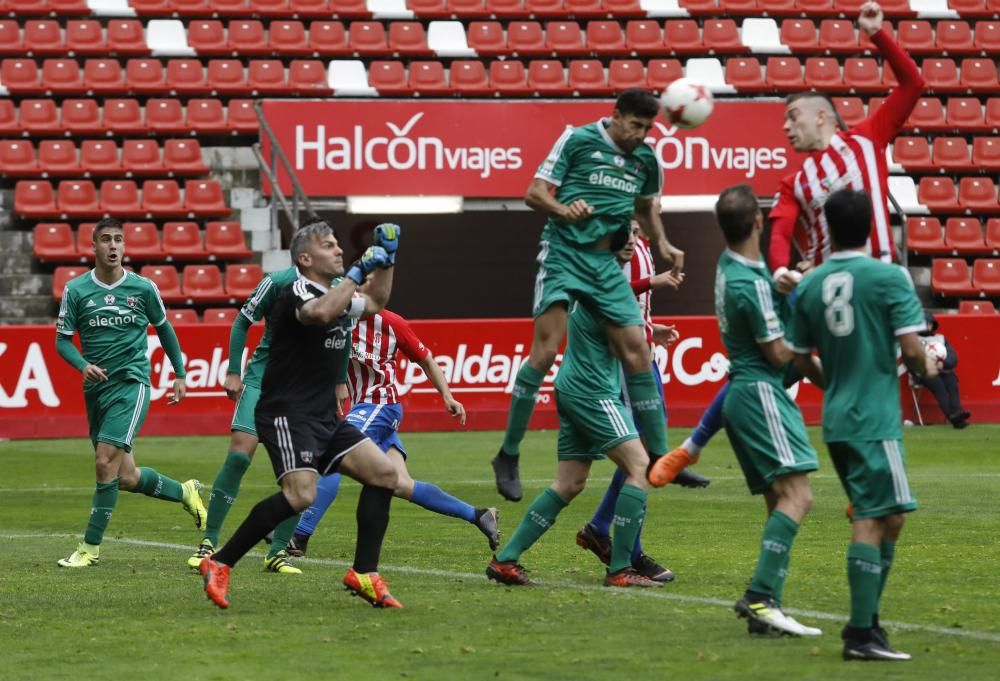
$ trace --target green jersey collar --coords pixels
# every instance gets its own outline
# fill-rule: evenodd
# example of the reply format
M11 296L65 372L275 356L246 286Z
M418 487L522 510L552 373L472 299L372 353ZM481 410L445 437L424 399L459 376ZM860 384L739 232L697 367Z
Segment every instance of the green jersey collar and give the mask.
M607 128L611 120L610 118L601 118L595 125L599 133L608 145L613 148L616 152L626 156L629 154L621 149L613 140L607 132Z
M732 250L727 248L726 253L733 259L747 266L755 268L765 268L766 266L765 262L758 260L751 260Z
M107 284L99 280L96 276L96 267L90 271L92 281L97 285L108 290L112 290L124 282L128 276L128 271L124 270L122 277L117 281L112 284Z

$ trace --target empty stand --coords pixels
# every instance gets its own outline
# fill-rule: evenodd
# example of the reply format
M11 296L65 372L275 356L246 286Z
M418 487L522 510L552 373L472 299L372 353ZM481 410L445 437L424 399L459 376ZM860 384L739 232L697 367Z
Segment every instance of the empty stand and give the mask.
M932 265L931 288L938 295L959 297L975 295L976 291L972 284L970 271L967 263L964 259L950 258L940 258L933 261Z

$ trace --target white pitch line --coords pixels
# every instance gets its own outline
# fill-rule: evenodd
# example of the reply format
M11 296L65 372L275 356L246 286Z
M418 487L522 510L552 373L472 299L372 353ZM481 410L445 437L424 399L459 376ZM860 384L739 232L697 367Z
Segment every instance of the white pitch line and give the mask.
M573 582L544 580L538 582L539 586L568 589L621 596L628 596L732 608L733 601L719 598L674 594L660 590L632 590L627 592L598 585L581 584ZM883 624L905 630L926 632L962 638L1000 643L1000 633L995 633L910 623L893 620L883 620ZM422 575L457 579L487 581L484 574L409 567L384 565L380 567L387 572ZM192 550L192 546L161 542L131 539L105 538L108 542L168 549L187 552ZM782 608L789 613L828 621L841 622L846 619L846 615L796 608ZM307 558L297 558L295 562L336 567L348 567L352 564L347 561ZM7 534L0 537L10 540L33 538L62 538L80 536L75 534ZM266 555L252 550L247 556L261 559Z

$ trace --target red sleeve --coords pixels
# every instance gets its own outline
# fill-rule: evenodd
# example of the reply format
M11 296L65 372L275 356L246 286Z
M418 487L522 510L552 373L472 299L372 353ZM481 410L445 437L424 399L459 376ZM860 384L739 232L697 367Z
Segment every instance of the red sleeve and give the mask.
M791 247L795 229L801 209L794 195L792 184L794 175L789 175L782 180L775 203L770 212L771 231L767 261L772 271L783 267L788 268L791 261Z
M417 362L427 358L431 353L416 335L408 321L397 314L383 309L380 313L393 330L396 336L397 348L411 361Z
M651 277L645 277L643 278L633 279L630 283L632 290L635 295L640 295L650 290L652 279Z
M925 84L920 71L913 59L901 48L884 29L874 34L871 39L895 74L899 84L892 90L882 106L872 115L859 123L854 129L873 140L878 148L882 148L889 144L902 128L924 91Z

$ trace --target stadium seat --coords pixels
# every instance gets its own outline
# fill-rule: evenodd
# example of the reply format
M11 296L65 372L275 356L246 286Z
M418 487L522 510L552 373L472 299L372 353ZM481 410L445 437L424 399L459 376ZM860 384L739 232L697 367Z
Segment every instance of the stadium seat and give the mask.
M780 37L782 44L786 45L793 53L806 53L820 50L816 24L810 19L802 18L789 18L782 21L780 27Z
M370 86L375 88L382 95L395 96L406 95L410 93L405 66L401 61L385 61L375 60L370 63L368 77Z
M922 132L942 130L946 128L945 111L940 99L931 97L922 97L918 101L906 122L905 128ZM869 101L869 113L872 113L872 105Z
M647 64L647 84L648 88L656 92L662 92L669 84L678 79L684 77L684 69L679 59L651 59Z
M246 100L232 99L227 103L225 120L229 130L234 134L246 135L257 134L259 127L259 120L253 106L253 100ZM191 109L189 103L189 118Z
M209 168L203 161L200 143L195 139L169 139L164 142L163 149L162 162L167 171L175 175L196 175L208 173ZM130 141L126 141L125 147L126 151Z
M7 135L12 135L17 134L20 130L17 111L12 101L8 98L4 98L0 97L0 134Z
M38 150L38 166L40 171L50 177L59 176L66 177L80 175L85 169L81 168L81 160L77 152L76 146L71 141L55 140L44 140L39 143Z
M885 89L882 83L882 78L877 61L872 58L849 58L844 61L843 73L844 85L852 91L859 94L864 93L881 92Z
M959 172L972 170L974 168L968 144L963 137L935 137L933 145L933 165L945 171Z
M142 22L136 19L114 19L107 24L106 38L109 51L119 57L137 55L144 55L150 52L146 42L145 31Z
M94 183L88 180L67 180L59 183L57 191L57 203L60 215L70 218L100 217L102 213L99 203L99 198Z
M738 27L733 19L711 19L705 21L703 25L703 44L712 54L741 53L745 52L746 48L741 41Z
M541 56L549 53L545 46L545 34L540 23L536 21L520 21L510 23L507 30L507 44L510 51L517 56L521 57L530 56Z
M348 42L347 32L342 22L336 21L313 21L309 28L309 49L318 56L345 56L353 54Z
M232 325L239 313L239 309L235 307L214 307L210 308L206 308L203 313L203 323L224 324L230 326Z
M229 301L224 289L221 270L215 265L203 264L185 266L182 273L182 290L184 297L189 303L200 304L214 304L225 303Z
M947 7L962 17L970 17L987 16L986 0L947 0Z
M65 42L60 24L56 21L50 20L29 20L24 22L22 35L23 49L35 57L42 56L63 55L66 51Z
M718 14L720 9L718 0L680 0L679 5L690 14L694 15L707 14L714 15Z
M756 14L758 10L757 0L719 0L720 9L724 13L732 15L751 14Z
M146 105L146 122L150 131L160 134L187 132L189 127L185 122L184 110L179 99L148 99Z
M308 38L304 25L301 21L282 21L271 23L268 28L268 45L270 51L282 57L291 56L305 56L311 54L308 44Z
M842 91L845 87L843 81L839 60L831 57L808 57L805 61L803 77L807 88L831 93Z
M125 75L118 60L114 59L89 59L85 62L83 74L83 87L88 93L97 94L124 92L127 88L125 80Z
M919 172L933 169L934 165L932 161L930 147L925 137L911 137L899 136L893 142L892 157L895 163L899 164L908 172Z
M100 195L101 205L101 212L117 217L140 217L144 214L140 205L138 187L134 181L128 180L115 179L102 182ZM62 203L60 199L60 206L62 209Z
M954 60L947 58L935 58L924 59L921 69L927 90L939 93L957 92L961 90L958 68Z
M163 227L163 249L167 260L189 261L194 260L203 260L209 257L209 251L202 245L202 237L197 224L193 222L166 222Z
M962 60L960 78L961 87L965 88L971 91L993 94L997 93L1000 88L996 63L994 59L967 58Z
M666 48L675 54L699 54L705 51L699 26L697 21L689 19L674 19L665 21L664 30L664 41Z
M781 56L777 57L768 57L765 68L765 83L771 89L781 92L796 92L805 88L802 72L802 65L798 58L794 57Z
M989 218L986 223L985 238L985 244L994 256L1000 255L1000 218Z
M646 88L646 73L641 60L635 59L620 59L610 61L608 69L608 85L616 94L630 88Z
M229 55L232 51L229 46L226 34L226 28L220 20L202 20L193 22L188 27L187 36L188 44L200 56Z
M118 176L124 173L117 145L111 140L85 140L81 143L80 154L80 168L91 176Z
M589 21L586 28L586 44L593 53L603 56L618 56L630 54L626 46L625 35L619 22L615 21Z
M433 55L427 44L427 37L425 29L421 23L408 21L394 21L389 25L388 40L389 50L398 56L417 57L424 57Z
M185 186L184 207L188 214L199 217L228 217L232 211L226 204L223 196L221 184L216 180L195 180L187 182Z
M935 217L909 217L906 223L906 243L908 251L920 255L935 255L949 253L944 240L940 220Z
M948 126L962 132L973 132L988 129L989 125L984 119L983 108L978 98L972 97L952 97L948 99L946 121Z
M918 186L918 199L921 204L927 207L932 211L953 212L958 212L959 208L954 181L949 177L922 177Z
M453 16L463 20L488 17L491 13L487 10L485 0L448 0L448 8Z
M356 21L350 23L348 30L350 47L353 52L363 57L367 56L386 55L391 53L388 47L387 38L383 24L379 22Z
M73 262L79 260L76 250L75 236L71 226L67 223L40 223L35 226L33 233L33 254L41 262Z
M185 299L181 292L181 286L180 277L176 268L171 265L144 265L140 271L140 275L151 280L157 287L163 301L168 304L183 303Z
M566 14L563 9L563 0L525 0L525 9L528 14L541 18L557 18Z
M68 266L60 266L55 268L53 277L52 290L52 295L55 300L61 300L67 283L73 279L85 274L89 271L89 267L85 266L72 265Z
M100 118L94 118L101 130L105 125L119 134L145 134L148 130L145 121L145 111L136 99L105 99L103 110L103 123ZM93 100L77 100L88 102L97 117L98 114L97 103ZM73 129L67 122L67 116L64 102L63 117L64 126L71 130ZM87 131L85 118L77 130L80 132ZM95 130L92 126L88 132Z
M20 102L18 119L20 129L35 135L54 134L62 132L59 116L55 101L47 99L43 100L25 99Z
M406 4L409 10L413 12L418 18L444 18L450 16L450 12L447 6L446 0L407 0Z
M1000 50L1000 22L992 21L980 21L976 23L974 34L974 49L985 54L997 54Z
M150 222L125 222L124 227L126 261L154 262L162 260L164 256L164 251L161 244L160 236L155 224Z
M167 217L181 215L185 213L182 203L178 182L171 180L148 180L143 184L142 193L142 211L150 217Z
M263 272L260 265L253 264L231 265L225 269L225 289L227 294L234 302L243 300L249 297L263 277Z
M945 241L948 253L956 256L965 255L982 255L990 253L986 246L981 223L977 218L966 218L952 217L947 220L945 227Z
M988 129L1000 127L1000 97L992 97L987 99L985 107L985 125Z
M972 167L993 172L1000 170L1000 141L993 137L975 137L973 141L971 160Z
M763 92L769 89L763 78L761 65L757 57L732 57L726 60L726 69L725 76L726 82L734 87L741 93L752 93Z
M26 141L2 140L0 144L0 173L11 176L33 176L41 173L33 144Z
M609 12L602 7L601 0L562 0L562 15L568 15L580 18L595 18L601 16L609 16Z
M546 38L545 47L549 53L563 57L581 56L589 53L588 48L584 45L583 34L578 23L571 21L555 21L549 23L546 28Z
M172 308L167 310L167 319L173 327L177 325L194 324L199 323L198 314L193 308Z
M937 51L950 55L968 54L974 52L973 35L968 22L964 21L938 21L935 28L935 47Z
M231 221L211 221L206 223L205 236L205 249L212 257L225 260L242 259L250 257L253 251L246 246L244 234L239 222Z
M864 102L858 97L835 97L834 102L836 110L848 127L853 126L862 121L866 115Z
M972 283L974 288L980 293L986 296L993 297L1000 296L1000 259L994 259L980 258L973 263L972 276Z
M267 55L271 52L263 23L258 20L239 20L228 23L228 46L233 53L242 56L250 56Z
M469 24L467 32L467 45L481 57L503 55L508 53L507 40L502 25L496 21L474 21Z
M21 25L18 21L9 19L2 19L0 22L0 55L5 56L20 56L24 54Z
M42 218L57 217L59 212L56 206L55 193L51 184L45 181L23 180L16 183L14 205L16 212L26 217L33 218Z
M973 212L995 212L999 211L997 188L991 179L986 177L964 177L960 179L958 194L961 207Z
M897 29L897 39L900 45L910 53L916 55L933 54L940 51L935 48L935 40L934 31L930 22L925 20L906 20L898 22Z
M484 64L476 60L455 60L451 63L449 80L451 89L459 94L469 96L484 96L491 93L489 82Z
M240 94L245 95L251 92L247 79L247 75L242 62L237 59L214 59L209 61L206 70L207 89L222 95ZM188 92L198 92L198 90L188 90Z
M250 10L255 16L266 17L281 17L290 15L291 11L288 0L250 0Z
M492 90L503 96L518 97L530 94L531 90L527 83L526 71L523 62L515 60L492 61L489 68L490 76L490 86Z
M486 0L486 6L492 15L501 18L521 17L525 15L524 0Z
M294 91L289 87L283 62L279 60L252 60L249 64L247 71L247 86L253 94L261 97L287 95Z
M92 262L95 258L93 247L93 235L96 223L92 222L86 222L78 224L76 232L77 232L76 243L77 254L81 262Z
M830 53L838 54L845 53L853 53L859 51L859 39L853 21L841 19L825 19L820 22L819 29L819 48Z
M957 297L973 295L977 292L971 282L970 272L967 262L963 259L939 258L932 261L931 287L934 293L945 296L953 296Z
M199 134L220 134L228 132L232 129L227 121L226 111L223 107L221 101L217 99L193 99L188 101L183 128L192 130Z
M408 85L411 91L422 96L430 96L446 94L450 92L444 69L443 64L437 61L412 61L409 66Z
M758 7L761 12L765 12L770 16L776 17L794 15L799 13L795 5L795 0L757 0Z
M161 93L172 88L167 85L164 68L158 59L137 59L128 59L125 74L126 85L131 92L148 94ZM197 63L200 71L200 63L195 60L180 60L180 61ZM178 60L170 60L172 64Z
M132 175L165 175L165 168L161 156L160 148L156 140L124 140L121 159L121 166L124 170Z
M529 63L527 82L529 86L536 94L543 95L567 94L567 84L562 62L554 60L535 60Z
M627 22L625 34L627 48L638 55L657 54L665 51L665 44L662 30L657 22L649 20L634 20Z
M997 313L997 309L991 301L985 300L961 300L958 309L959 314L982 314L993 315Z
M38 94L42 93L45 89L40 82L40 72L35 61L30 59L4 59L0 65L0 82L13 94L23 95Z
M307 96L327 96L332 93L327 82L327 72L325 64L318 60L297 59L290 62L288 70L288 86L290 91Z
M568 83L570 90L581 96L605 96L611 94L612 88L608 85L606 73L601 62L595 59L579 59L570 61L568 71Z
M329 7L330 11L326 16L333 14L339 17L351 19L364 18L370 18L371 14L366 4L365 0L329 0Z
M41 86L48 92L60 94L66 94L83 93L85 90L83 82L83 74L77 61L70 59L45 59L41 74Z

